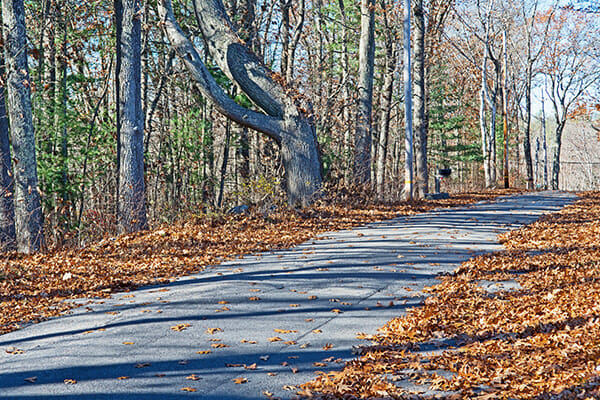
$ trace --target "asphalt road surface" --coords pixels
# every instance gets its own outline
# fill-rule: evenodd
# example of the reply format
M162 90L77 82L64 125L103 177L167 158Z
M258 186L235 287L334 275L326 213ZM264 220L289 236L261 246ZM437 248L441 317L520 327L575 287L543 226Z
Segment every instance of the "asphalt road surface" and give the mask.
M498 234L536 220L541 215L555 211L576 199L574 195L558 192L540 192L503 198L470 206L403 217L350 230L330 233L291 249L244 257L178 280L168 285L118 294L107 300L98 300L75 310L70 314L0 336L0 397L17 400L49 399L133 399L156 400L193 398L210 399L266 399L264 392L285 399L293 398L297 386L315 377L315 372L341 369L343 362L352 358L352 347L366 343L356 338L356 332L374 333L389 320L420 304L423 299L421 288L435 284L438 274L452 271L462 262L477 254L502 249L495 239Z

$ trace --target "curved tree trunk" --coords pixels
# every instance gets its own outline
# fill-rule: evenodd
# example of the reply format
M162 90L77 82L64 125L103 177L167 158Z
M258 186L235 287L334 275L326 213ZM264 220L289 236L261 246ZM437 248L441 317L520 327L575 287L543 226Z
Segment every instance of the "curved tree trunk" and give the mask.
M157 5L166 35L182 60L204 96L210 100L218 111L239 124L263 133L275 140L281 147L282 160L285 170L285 186L289 203L293 205L308 205L322 186L322 179L316 134L312 120L297 103L296 93L273 79L272 73L239 38L225 11L221 0L195 0L194 5L198 23L213 59L219 67L265 114L250 110L237 104L223 92L207 69L190 40L183 34L174 17L170 0L161 0Z
M23 0L2 0L2 15L3 31L6 55L7 76L8 110L10 116L12 144L14 152L15 203L15 222L17 242L17 250L24 253L30 253L42 250L44 246L44 239L42 227L42 214L38 182L34 130L33 131L30 80L27 61L27 40L25 24L25 13Z

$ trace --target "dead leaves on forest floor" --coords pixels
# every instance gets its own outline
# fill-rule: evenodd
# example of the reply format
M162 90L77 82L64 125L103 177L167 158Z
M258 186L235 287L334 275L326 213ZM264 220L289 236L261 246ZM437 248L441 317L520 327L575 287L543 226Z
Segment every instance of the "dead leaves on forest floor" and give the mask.
M482 193L458 194L446 200L426 201L387 206L347 207L343 205L322 205L300 211L285 209L266 215L256 213L234 216L191 218L174 225L161 227L153 230L106 239L82 249L66 249L28 256L14 253L5 253L0 268L0 334L19 329L22 324L40 321L67 311L76 305L63 300L89 297L106 297L115 292L130 290L143 285L166 283L177 277L201 271L204 267L247 254L294 246L324 232L349 228L366 223L429 210L438 207L450 207L495 198L515 191L495 191Z
M398 388L394 382L401 379L410 379L429 388L455 392L434 397L453 399L600 399L600 264L600 192L583 194L577 202L524 228L500 235L507 251L477 257L465 263L451 276L444 277L441 283L427 290L432 294L422 307L411 309L407 315L388 322L373 339L375 344L362 350L361 357L346 364L344 371L325 373L303 387L306 397L323 399L388 398L401 399L430 398L434 395L408 393ZM521 289L496 291L486 289L490 284L505 282L514 285L516 280Z

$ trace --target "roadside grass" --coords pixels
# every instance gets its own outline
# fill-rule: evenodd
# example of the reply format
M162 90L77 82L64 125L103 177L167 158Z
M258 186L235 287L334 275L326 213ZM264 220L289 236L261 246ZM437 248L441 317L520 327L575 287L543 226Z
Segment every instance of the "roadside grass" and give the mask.
M507 250L487 255L479 256L464 263L452 274L441 279L441 283L427 289L430 294L422 306L409 310L407 315L390 321L374 336L362 336L373 342L362 349L360 357L347 363L342 371L325 372L303 386L302 396L321 399L414 399L418 398L475 399L599 399L600 392L600 192L583 193L577 202L526 227L499 236ZM407 392L396 384L407 379L428 389L447 392ZM498 290L500 284L513 287L509 290Z

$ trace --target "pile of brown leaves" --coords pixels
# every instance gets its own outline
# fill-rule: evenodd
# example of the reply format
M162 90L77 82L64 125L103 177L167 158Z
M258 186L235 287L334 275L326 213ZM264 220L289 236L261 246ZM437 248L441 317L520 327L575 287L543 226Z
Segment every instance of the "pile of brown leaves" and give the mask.
M444 396L437 394L435 398L518 399L600 399L600 253L600 192L583 194L577 202L524 228L501 235L506 251L477 257L463 264L454 274L428 290L432 294L421 307L410 310L406 316L389 321L376 337L370 337L376 344L365 349L360 358L348 363L343 371L324 374L303 387L316 398L417 398L428 397L406 393L394 384L395 380L409 378L430 388L455 392ZM492 292L484 288L492 282L516 282L522 289ZM426 354L419 349L432 349L438 347L445 351Z
M63 300L87 297L105 297L116 291L127 291L143 285L167 282L177 277L200 271L207 266L247 254L293 246L324 232L348 228L373 221L382 220L439 207L449 207L494 198L511 192L495 191L478 194L460 194L446 200L417 202L392 206L346 207L339 205L322 205L301 211L285 209L267 215L252 213L246 215L197 218L171 226L165 226L149 231L106 239L83 249L68 249L27 256L12 253L5 254L0 270L0 334L20 328L23 323L36 322L58 315L75 306Z

